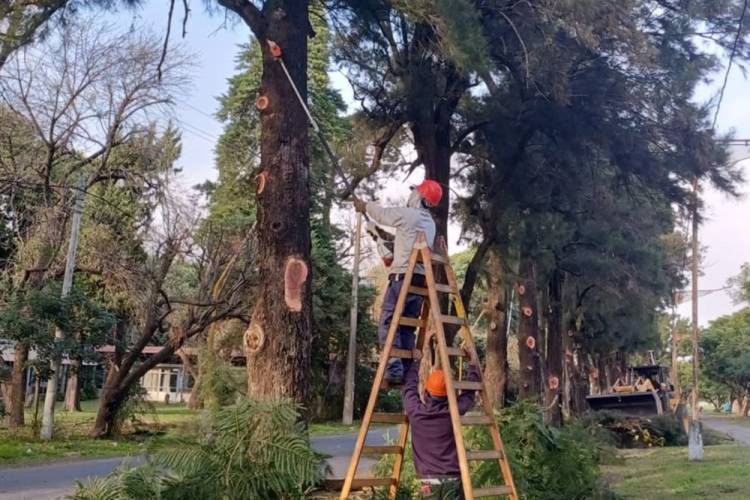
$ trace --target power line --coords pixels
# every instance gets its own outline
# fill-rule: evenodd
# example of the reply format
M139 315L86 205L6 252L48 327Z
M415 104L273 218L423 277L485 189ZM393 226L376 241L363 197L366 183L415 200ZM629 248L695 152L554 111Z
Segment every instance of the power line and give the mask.
M733 61L741 35L745 16L748 4L748 0L744 1L742 12L739 19L738 28L729 59L728 63L716 108L711 129L714 130L716 125L722 102L727 84Z

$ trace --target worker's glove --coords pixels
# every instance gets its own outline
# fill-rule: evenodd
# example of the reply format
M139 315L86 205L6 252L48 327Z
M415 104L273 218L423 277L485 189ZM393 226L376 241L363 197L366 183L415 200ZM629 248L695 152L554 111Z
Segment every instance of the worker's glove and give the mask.
M366 207L367 203L364 201L355 196L353 198L353 202L355 210L360 213L365 213L366 211Z

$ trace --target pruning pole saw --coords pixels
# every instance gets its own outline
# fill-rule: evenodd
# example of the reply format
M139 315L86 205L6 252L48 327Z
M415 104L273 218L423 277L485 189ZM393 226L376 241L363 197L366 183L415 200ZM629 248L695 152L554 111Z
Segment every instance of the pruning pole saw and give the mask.
M341 178L346 186L347 191L354 195L354 190L340 166L339 160L328 143L322 130L313 116L292 78L283 60L281 47L273 41L269 40L267 42L270 52L273 57L280 65L299 102L323 147L328 157L336 172ZM378 253L386 266L390 266L393 260L394 236L381 228L376 224L364 213L363 215L366 221L365 229L375 242L377 247Z

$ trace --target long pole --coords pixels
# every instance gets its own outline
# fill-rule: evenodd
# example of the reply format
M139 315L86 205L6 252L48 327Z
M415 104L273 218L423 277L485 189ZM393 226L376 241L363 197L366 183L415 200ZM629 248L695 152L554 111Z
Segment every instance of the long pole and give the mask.
M689 430L689 461L703 461L703 447L699 408L699 359L698 336L698 295L699 253L698 230L698 181L696 177L693 181L692 233L692 274L691 278L692 284L691 294L692 298L692 349L693 377L692 400L691 404L692 418Z
M346 372L343 417L343 423L350 426L353 422L354 392L354 385L356 354L356 344L358 313L358 292L359 270L361 247L361 236L362 214L357 212L354 247L354 260L352 274L352 284L350 314L350 331L348 349Z
M677 351L679 342L677 328L677 319L675 307L674 305L672 309L671 328L671 381L673 385L675 394L680 394L679 380L678 353Z
M82 181L80 187L77 191L73 212L70 238L64 273L61 297L66 298L71 292L81 222L83 210L83 201L84 185ZM41 439L49 440L53 437L54 421L54 412L57 392L58 378L61 368L61 353L56 349L51 365L51 372L47 381L41 432ZM64 332L56 327L54 341L58 346L64 339Z

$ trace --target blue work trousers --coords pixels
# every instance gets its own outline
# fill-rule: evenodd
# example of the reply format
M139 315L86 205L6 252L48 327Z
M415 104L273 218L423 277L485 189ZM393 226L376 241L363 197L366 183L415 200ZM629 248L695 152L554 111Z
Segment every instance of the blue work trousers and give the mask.
M391 275L382 305L378 332L380 347L384 346L391 323L398 298L404 283L402 275ZM414 349L416 341L415 334L415 327L399 325L394 338L393 347L404 349ZM419 318L423 303L423 296L414 294L407 294L402 316L413 318ZM424 274L413 274L411 285L423 287L425 282ZM403 363L404 372L407 370L412 361L404 358Z

